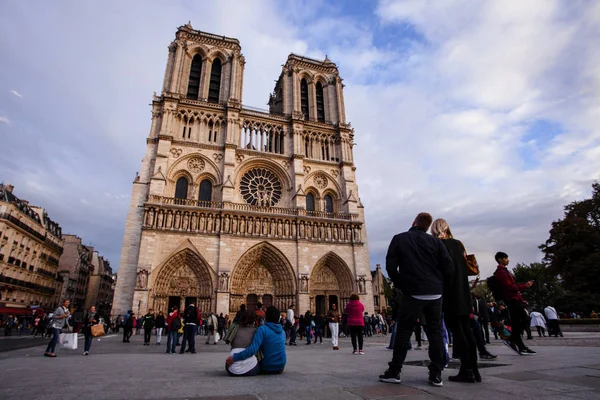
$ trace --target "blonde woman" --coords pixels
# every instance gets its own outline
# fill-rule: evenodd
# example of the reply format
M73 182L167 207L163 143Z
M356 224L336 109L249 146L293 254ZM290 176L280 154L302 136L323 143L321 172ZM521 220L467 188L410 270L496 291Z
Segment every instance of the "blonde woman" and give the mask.
M458 375L449 377L450 381L469 383L473 383L481 380L477 365L477 349L471 326L470 315L472 311L472 304L466 259L466 252L462 243L454 238L447 222L443 219L437 219L432 223L431 230L432 235L441 239L448 251L452 259L455 272L451 281L444 286L443 304L444 319L454 338L454 345L459 354L461 365Z

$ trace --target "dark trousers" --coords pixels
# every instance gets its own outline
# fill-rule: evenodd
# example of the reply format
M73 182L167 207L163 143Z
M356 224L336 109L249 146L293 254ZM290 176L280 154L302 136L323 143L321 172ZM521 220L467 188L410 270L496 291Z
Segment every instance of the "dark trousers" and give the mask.
M59 343L59 339L61 330L57 328L51 328L53 336L50 342L47 347L46 352L47 353L54 353L56 345Z
M545 329L543 327L537 326L536 326L538 334L540 337L544 336L545 338Z
M195 343L196 325L186 324L184 328L184 334L181 345L180 354L182 354L185 352L186 342L190 343L189 344L189 348L191 353L195 353L196 352L195 347Z
M509 340L517 346L520 351L526 347L522 340L522 335L526 325L526 322L528 319L524 309L521 300L509 299L504 301L506 305L507 305L510 317L512 332Z
M470 325L472 329L472 334L474 338L477 350L478 350L480 355L483 355L488 353L487 349L486 349L484 340L484 336L481 330L481 326L477 320L472 319L470 322Z
M133 329L129 327L125 326L123 332L123 341L129 341L132 335L133 331Z
M315 334L314 335L314 343L318 343L317 342L318 337L320 339L320 343L322 343L323 336L322 332L322 328L318 326L317 325L314 329Z
M447 318L446 321L447 326L452 333L454 342L453 347L453 351L459 356L461 363L460 371L474 371L477 367L477 350L469 316L456 316L458 317Z
M85 332L84 335L85 339L84 350L85 352L89 352L92 344L93 338L91 332Z
M144 328L144 343L149 343L151 338L152 328Z
M559 321L556 319L549 319L547 323L548 331L548 335L550 336L555 335L557 338L560 334L561 338L563 335L560 328Z
M482 321L481 323L481 327L483 331L485 342L486 344L490 344L489 327L489 322L487 321Z
M297 326L293 325L292 326L290 329L290 338L289 343L292 344L296 342L296 338L297 334L296 327Z
M417 300L410 296L404 296L398 320L398 325L392 360L389 364L390 370L394 372L401 372L402 367L406 357L411 337L420 314L424 315L427 324L425 328L429 341L429 357L431 361L429 367L430 371L441 372L444 367L445 352L442 331L442 299L434 300Z
M362 350L363 348L363 327L359 326L350 326L351 342L352 342L353 350L356 351L357 349L357 344L358 346L358 350Z
M419 347L423 346L422 345L422 341L421 336L422 338L422 331L421 324L422 323L418 322L415 327L414 331L415 335L415 338Z

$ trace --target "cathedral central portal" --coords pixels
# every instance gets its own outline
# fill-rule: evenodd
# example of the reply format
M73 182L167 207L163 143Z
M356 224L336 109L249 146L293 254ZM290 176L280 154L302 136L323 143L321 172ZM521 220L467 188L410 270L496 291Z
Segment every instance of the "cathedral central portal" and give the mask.
M296 294L295 274L290 263L282 253L269 243L262 243L253 247L243 254L233 270L231 280L230 303L229 310L231 314L238 311L241 304L246 304L248 309L254 310L257 302L267 305L273 305L284 311L290 304L295 302Z

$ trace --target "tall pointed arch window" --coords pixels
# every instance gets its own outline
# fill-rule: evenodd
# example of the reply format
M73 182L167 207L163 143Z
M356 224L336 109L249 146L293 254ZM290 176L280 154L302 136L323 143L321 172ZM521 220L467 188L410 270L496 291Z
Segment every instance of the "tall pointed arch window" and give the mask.
M208 101L214 103L218 103L220 95L221 78L222 64L220 58L215 58L212 64L211 74L210 77L209 92Z
M317 82L316 87L316 99L317 117L318 121L323 122L325 121L325 111L324 102L323 87L321 83L322 82Z
M178 199L186 199L187 197L188 185L188 181L186 177L181 177L177 180L176 184L175 193L175 198Z
M308 193L306 196L306 210L309 211L315 211L315 199L313 194L312 193Z
M303 115L305 120L309 120L309 105L308 86L307 81L303 78L300 83L301 107L301 111Z
M208 179L203 179L200 184L199 195L199 201L211 201L212 199L212 187L213 189L212 182Z
M331 213L335 212L333 210L333 198L331 197L332 196L328 194L324 196L325 208L325 212Z
M200 80L202 65L202 56L198 54L193 57L191 67L188 86L187 94L187 98L197 100L199 96Z

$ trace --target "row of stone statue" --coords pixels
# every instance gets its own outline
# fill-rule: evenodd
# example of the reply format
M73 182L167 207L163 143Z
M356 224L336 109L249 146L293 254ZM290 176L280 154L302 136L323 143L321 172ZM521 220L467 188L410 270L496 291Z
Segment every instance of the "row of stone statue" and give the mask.
M295 239L295 238L358 243L362 241L361 234L361 229L360 225L316 222L292 219L283 219L250 217L225 214L201 213L177 210L167 210L150 207L145 209L144 228L169 229L199 233L212 233L229 234L245 236L262 236Z

